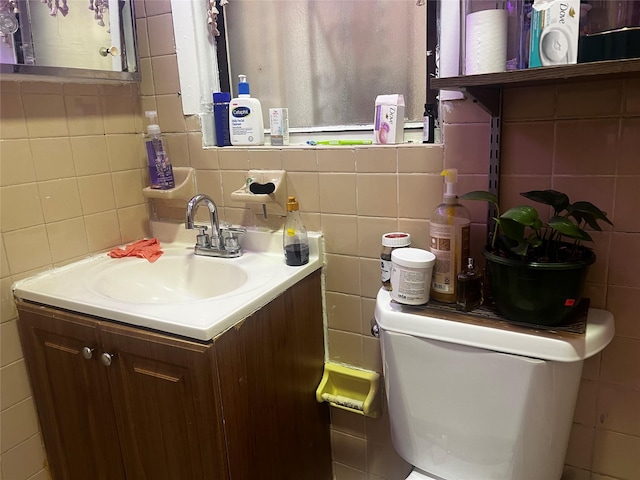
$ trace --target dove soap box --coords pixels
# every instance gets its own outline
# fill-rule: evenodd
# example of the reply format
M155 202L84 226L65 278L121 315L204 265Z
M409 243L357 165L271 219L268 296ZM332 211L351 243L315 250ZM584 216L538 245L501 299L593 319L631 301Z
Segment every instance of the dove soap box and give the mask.
M395 144L402 143L404 138L404 124L405 104L403 94L392 94L390 95L377 95L375 103L374 130L374 144Z
M531 20L530 35L529 68L577 63L579 31L580 0L534 0Z

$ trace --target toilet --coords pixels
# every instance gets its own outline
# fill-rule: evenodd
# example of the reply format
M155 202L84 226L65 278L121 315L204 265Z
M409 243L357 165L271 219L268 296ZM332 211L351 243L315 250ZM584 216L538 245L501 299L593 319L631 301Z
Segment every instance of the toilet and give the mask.
M407 480L557 480L561 478L584 361L604 349L614 336L613 315L605 310L589 309L585 334L548 332L480 319L476 322L446 320L420 309L402 306L391 299L388 291L381 289L377 295L375 313L381 346L385 385L393 444L397 453L414 467Z

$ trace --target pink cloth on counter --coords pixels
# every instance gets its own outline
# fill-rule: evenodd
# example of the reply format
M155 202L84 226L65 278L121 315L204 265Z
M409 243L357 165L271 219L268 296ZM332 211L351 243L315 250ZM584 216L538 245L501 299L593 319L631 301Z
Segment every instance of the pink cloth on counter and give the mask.
M155 262L163 253L161 249L160 243L157 238L152 238L150 239L142 239L129 244L124 248L117 248L109 252L108 255L113 258L129 257L133 256L147 259L151 263Z

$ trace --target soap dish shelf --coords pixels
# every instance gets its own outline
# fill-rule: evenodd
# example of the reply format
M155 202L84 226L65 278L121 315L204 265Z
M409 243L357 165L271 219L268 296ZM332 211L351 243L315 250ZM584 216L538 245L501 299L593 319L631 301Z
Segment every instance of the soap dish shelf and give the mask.
M196 191L195 178L195 170L190 167L173 167L173 173L176 185L174 188L165 190L148 187L143 188L143 196L153 199L174 200L174 199L189 200L194 196Z
M327 402L332 406L365 416L377 418L381 412L381 406L380 375L375 372L357 369L343 365L327 362L324 366L323 376L316 392L316 401L321 402Z

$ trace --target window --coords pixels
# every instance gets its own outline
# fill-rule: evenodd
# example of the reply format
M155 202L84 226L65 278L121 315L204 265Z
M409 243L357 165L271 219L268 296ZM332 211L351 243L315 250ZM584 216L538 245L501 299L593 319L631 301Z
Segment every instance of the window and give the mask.
M246 74L251 87L251 94L261 100L267 126L268 109L272 107L288 107L291 131L371 130L376 95L399 93L405 96L407 121L421 124L426 92L426 6L411 0L231 0L224 8L225 26L229 71L221 71L223 85L230 84L232 95L237 94L238 74ZM195 106L202 110L211 100L210 90L220 88L205 78ZM173 0L176 41L183 35L176 18L186 9L183 1ZM178 47L178 58L182 76L181 51ZM201 58L191 64L203 65ZM198 0L205 10L205 0ZM193 84L194 73L188 77ZM218 36L218 46L224 44Z

